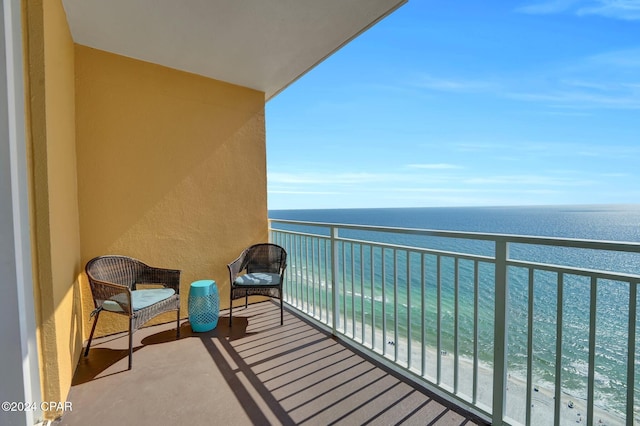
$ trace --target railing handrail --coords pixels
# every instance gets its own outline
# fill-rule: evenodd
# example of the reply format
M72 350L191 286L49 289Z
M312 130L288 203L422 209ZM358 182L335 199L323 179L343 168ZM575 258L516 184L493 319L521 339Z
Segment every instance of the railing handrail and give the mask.
M640 242L634 242L556 237L534 236L510 234L441 230L384 226L336 223L330 222L318 222L268 218L269 222L275 223L332 228L349 229L353 230L415 235L477 240L523 244L554 246L589 249L640 253Z
M597 275L604 279L632 281L640 279L640 275L579 267L573 267L564 265L527 261L512 259L507 259L508 265L527 268L534 267L538 269L560 272L571 274L587 276ZM495 258L491 256L427 248L388 243L341 237L335 237L335 239L344 242L358 244L369 244L378 247L409 251L413 251L418 253L449 256L455 256L461 259L477 260L487 262L494 262ZM297 231L279 229L276 231L288 234L319 238L323 238L330 241L332 237L321 235Z

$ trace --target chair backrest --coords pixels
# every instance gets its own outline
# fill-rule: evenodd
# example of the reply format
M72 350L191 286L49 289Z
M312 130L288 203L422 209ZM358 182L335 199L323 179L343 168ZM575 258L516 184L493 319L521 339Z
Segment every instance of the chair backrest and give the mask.
M252 246L246 249L242 269L246 269L247 273L262 272L281 274L284 270L286 266L286 260L287 254L284 248L275 244L267 243L260 243Z
M97 280L126 286L133 290L137 281L142 271L146 265L136 259L124 256L114 255L98 256L88 262L85 269L91 286L93 291L93 280Z

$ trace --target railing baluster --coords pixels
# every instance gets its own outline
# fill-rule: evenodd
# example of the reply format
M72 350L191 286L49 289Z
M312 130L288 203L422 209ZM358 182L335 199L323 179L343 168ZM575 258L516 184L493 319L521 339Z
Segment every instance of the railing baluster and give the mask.
M306 259L304 255L304 246L305 236L300 236L299 243L299 260L300 264L299 275L299 305L301 310L305 311L305 295L304 297L305 291L305 263Z
M298 299L298 305L303 311L304 307L304 267L303 246L304 236L300 236L298 240L298 263L299 261L298 278L299 290Z
M365 331L366 327L365 316L365 311L364 280L364 245L360 244L360 284L361 286L360 291L361 313L361 340L364 345L365 339Z
M394 361L397 362L398 360L399 347L400 341L399 343L398 312L398 270L397 266L398 260L398 251L393 249L393 296L394 318L393 325L394 323Z
M305 236L301 236L299 240L299 247L298 245L299 253L299 304L300 308L304 310L305 302L305 271L306 273L305 265L306 259L304 253L304 249L306 238Z
M315 318L316 316L316 277L315 273L316 267L315 269L316 259L316 252L315 250L316 246L315 244L316 238L312 237L311 240L311 248L312 252L311 259L311 272L312 280L311 284L312 298L312 314Z
M426 287L425 264L425 254L421 252L420 259L420 276L421 298L421 356L422 360L421 365L421 377L424 377L426 373Z
M324 245L324 260L325 274L324 272L325 280L325 303L326 315L325 317L327 325L329 322L329 314L330 310L329 307L332 306L329 302L330 293L329 288L330 281L330 276L333 277L331 272L333 268L333 259L331 255L332 251L331 242L327 243L325 240ZM331 289L333 289L333 282L331 282ZM332 323L333 321L333 309L332 312Z
M331 227L331 242L332 250L331 248L332 271L332 323L333 335L337 334L338 320L339 315L338 310L339 301L338 299L339 295L337 290L338 284L338 270L339 266L338 255L338 240L339 234L338 227Z
M479 345L478 338L479 340L479 263L476 259L474 262L474 328L473 357L473 394L472 399L474 406L477 402L478 394Z
M297 307L296 302L296 296L297 292L296 288L297 284L297 268L296 261L297 263L297 258L295 250L297 235L292 235L290 243L291 244L290 255L291 259L289 268L291 269L291 281L290 285L291 297L291 304Z
M557 426L560 424L561 396L562 384L562 345L563 313L564 273L558 273L557 290L556 337L555 381L554 419L554 425Z
M459 332L459 260L456 256L454 260L454 394L458 394L459 376L459 348L458 344Z
M587 390L587 420L590 424L594 424L595 374L595 363L596 341L596 326L597 292L597 286L598 282L596 277L592 275L590 285L590 316L588 360L588 373L587 377L588 381Z
M635 383L635 355L636 341L637 303L637 288L640 283L640 281L631 281L629 284L629 316L628 339L627 372L627 384L626 407L626 416L627 424L631 424L634 423Z
M312 317L315 312L315 307L313 302L313 298L315 277L313 275L313 266L314 262L313 251L313 237L309 236L311 237L307 237L306 247L307 265L306 283L307 285L307 311Z
M508 310L508 290L507 267L507 260L509 256L508 248L508 243L504 240L497 240L495 248L495 305L494 334L494 361L493 384L493 424L499 425L503 423L505 409L507 370L507 338Z
M376 319L375 310L375 263L374 248L375 247L371 246L370 258L371 286L371 330L372 336L371 345L373 350L375 350L376 336L376 328L375 317Z
M411 269L410 254L411 253L407 252L406 263L407 272L406 277L406 283L407 305L407 319L406 317L407 325L407 365L409 369L411 369L412 361L412 333L411 310Z
M293 235L289 234L285 234L285 242L288 253L287 265L286 272L286 278L287 276L286 283L287 295L287 299L292 305L293 296L292 298L293 292L293 273L294 269L293 264L293 255L291 252L292 243L291 242Z
M355 340L356 334L356 325L355 302L355 260L354 258L355 250L353 242L351 245L351 312L352 332L352 336Z
M341 289L342 303L342 316L341 329L342 333L346 334L347 330L347 319L348 321L347 312L347 302L346 279L346 267L347 263L346 259L347 243L341 242L342 258L341 279L342 285Z
M290 275L291 281L289 286L291 294L290 300L295 307L295 299L294 294L296 294L297 278L296 276L297 270L295 263L296 261L295 250L291 250L293 257L292 262L292 267L290 271ZM289 243L291 247L295 247L295 242L296 236L292 235L290 239Z
M322 321L324 309L322 297L323 291L323 284L327 282L323 280L323 272L326 268L323 261L324 256L323 243L323 239L317 237L317 278L318 276L317 288L318 298L317 302L318 306L318 317L320 321Z
M282 296L286 302L289 302L289 287L290 279L289 274L291 269L292 268L288 267L285 269L283 287L283 292ZM274 231L274 235L278 234L280 237L280 241L277 243L283 247L288 247L287 240L288 234L284 234ZM290 259L287 260L290 262Z
M295 282L295 277L294 279L295 271L295 257L294 255L294 259L290 262L294 267L289 267L289 280L289 290L290 294L289 299L292 303L293 305L293 298ZM290 234L289 243L288 241L289 247L293 247L294 236Z
M526 384L527 388L526 393L526 424L528 425L532 424L531 414L533 381L532 377L533 367L533 335L534 313L534 268L528 268L528 306L527 329L528 336L527 337L527 373Z
M291 267L287 267L285 270L285 280L283 284L283 293L282 297L283 297L285 301L290 302L290 291L289 287L291 279L290 278ZM282 240L279 244L284 247L289 247L287 241L289 234L281 234ZM291 259L289 257L288 262L291 262Z
M310 307L309 300L310 302L309 289L309 237L305 237L304 241L305 259L305 278L304 283L305 281L306 295L306 308L308 313L310 310L309 305Z
M381 256L382 278L381 284L382 294L382 326L383 348L383 355L386 355L387 348L387 344L386 315L386 290L385 286L386 278L386 267L385 250L386 249L382 248Z
M441 257L439 254L437 257L437 286L436 299L437 305L436 309L437 315L436 319L437 349L437 377L436 375L437 384L441 385L442 355L441 330L441 324L442 320L441 317L442 313L441 304L441 285L442 287L441 278L442 280L441 271Z
M300 272L299 265L300 257L298 254L298 240L301 238L298 234L294 239L293 243L294 247L293 251L295 260L294 262L295 266L295 307L299 307L298 289L299 283L299 276Z
M288 294L287 300L289 300L289 304L293 302L292 296L293 292L293 272L294 268L288 266L287 271L287 277L289 278L287 281L287 289L289 289ZM292 234L291 236L290 234L286 236L285 241L287 245L287 247L291 247L292 246L291 242ZM290 260L289 261L289 265L290 264L294 263Z
M322 278L320 274L320 238L316 238L315 241L316 242L313 246L313 261L312 265L315 265L313 272L313 297L314 301L313 303L314 309L313 313L317 318L322 319L322 304L320 301L320 292L322 288ZM318 293L318 301L315 300L316 292ZM315 309L317 308L318 312L317 315Z

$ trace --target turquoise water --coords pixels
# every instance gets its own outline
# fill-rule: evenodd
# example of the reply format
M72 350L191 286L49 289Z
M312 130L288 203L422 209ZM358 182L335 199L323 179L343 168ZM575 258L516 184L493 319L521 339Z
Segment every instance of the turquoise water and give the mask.
M337 223L347 223L414 228L636 242L640 242L640 205L627 206L571 206L541 207L312 210L270 211L270 218ZM626 391L629 285L620 282L601 281L598 286L596 316L595 400L598 406L622 415L625 409ZM562 391L586 400L588 348L590 281L583 277L567 275L563 284ZM534 280L534 322L533 373L535 382L550 389L554 388L558 287L556 274L537 271ZM510 258L627 273L640 275L640 254L600 252L512 244ZM401 266L396 288L388 266L385 279L386 319L388 328L393 329L393 297L397 294L400 337L408 334L408 315L412 324L421 324L421 308L420 257L399 252L396 261ZM518 268L509 268L509 373L517 377L525 378L527 364L528 272ZM474 297L474 262L461 260L458 266L459 280L459 354L473 357ZM413 236L347 231L340 235L410 246L420 246L466 253L492 255L492 244L462 240L425 239ZM493 265L480 263L479 304L478 319L480 360L491 365L493 354ZM454 339L454 260L443 257L441 267L441 349L452 352ZM436 291L436 256L426 256L424 262L427 345L435 348L437 341L435 325L437 320ZM356 284L355 293L365 292L365 314L375 314L378 328L382 327L382 250L374 250L375 288L360 289ZM351 276L359 284L361 270L350 271L351 246L345 246L347 288L349 293ZM366 283L371 255L366 247L362 260L357 246L355 263L364 262ZM640 403L640 382L635 379L636 409ZM414 341L420 341L420 327L411 327ZM635 365L640 370L640 345L637 344ZM392 264L391 252L384 252L386 265ZM352 315L351 300L346 300L346 314ZM360 318L360 304L355 303L355 317ZM407 267L412 280L406 283ZM640 317L636 327L640 331Z

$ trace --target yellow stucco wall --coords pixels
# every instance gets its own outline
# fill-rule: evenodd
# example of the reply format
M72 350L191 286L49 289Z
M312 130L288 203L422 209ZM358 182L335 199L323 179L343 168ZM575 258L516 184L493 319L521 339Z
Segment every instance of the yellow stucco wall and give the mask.
M228 306L228 274L226 266L246 246L267 239L266 166L264 108L264 93L82 46L75 45L76 77L76 128L82 265L97 255L120 254L134 257L154 266L181 269L182 316L186 317L189 283L199 279L216 279L221 295L221 309ZM97 334L103 334L126 330L127 324L121 317L106 313L100 317ZM83 277L82 292L86 338L90 329L86 314L92 309L90 291Z
M34 257L35 300L43 401L65 401L82 347L78 277L81 270L75 141L74 46L61 2L57 0L31 0L23 3L24 20L26 73L28 151L31 161L31 196ZM51 419L61 413L49 412L44 415Z
M22 2L24 18L27 135L30 163L35 302L43 401L65 401L84 342L90 331L89 313L93 308L83 266L94 256L111 253L134 256L152 265L182 269L182 317L186 317L189 282L205 278L215 279L221 292L221 309L228 307L228 275L226 266L245 246L268 239L267 225L264 93L73 44L61 0L31 0ZM106 313L101 318L97 335L126 330L126 322ZM47 412L44 417L51 419L63 413Z

